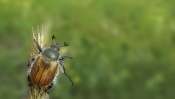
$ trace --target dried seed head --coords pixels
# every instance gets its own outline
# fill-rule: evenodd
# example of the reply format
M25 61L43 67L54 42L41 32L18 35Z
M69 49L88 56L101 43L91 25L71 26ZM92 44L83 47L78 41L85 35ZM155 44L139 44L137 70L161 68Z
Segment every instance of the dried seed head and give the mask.
M45 92L45 87L40 87L36 85L31 85L28 90L27 92L26 99L49 99L49 96L47 92ZM45 34L43 32L43 25L42 27L42 31L39 31L39 27L37 27L37 34L34 33L36 32L34 32L32 27L33 39L35 39L42 48L46 46L47 43L43 41L47 39L45 38L44 37ZM35 45L33 41L32 45L31 52L30 51L29 61L33 59L32 58L36 56L36 54L37 56L39 52L36 46L36 43Z

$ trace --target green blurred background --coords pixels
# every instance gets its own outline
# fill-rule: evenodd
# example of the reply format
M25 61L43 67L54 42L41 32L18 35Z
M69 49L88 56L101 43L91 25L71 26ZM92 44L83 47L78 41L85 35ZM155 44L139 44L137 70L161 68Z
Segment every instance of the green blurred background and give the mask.
M49 42L52 35L56 36L56 42L63 44L64 41L69 43L70 46L62 49L60 53L63 55L75 56L73 60L64 60L67 71L72 78L75 84L73 87L65 75L60 74L57 81L57 85L51 90L50 98L53 99L175 99L175 48L175 0L0 0L0 81L0 99L23 99L27 89L27 81L26 77L28 68L26 67L32 43L32 27L36 30L38 29L35 27L44 25L44 32L48 34L47 38Z

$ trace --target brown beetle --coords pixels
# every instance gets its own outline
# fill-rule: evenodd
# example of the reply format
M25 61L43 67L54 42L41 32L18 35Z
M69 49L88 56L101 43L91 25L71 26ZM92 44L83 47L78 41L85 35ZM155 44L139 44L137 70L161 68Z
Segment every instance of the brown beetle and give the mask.
M59 51L61 47L68 46L68 43L64 43L64 46L61 46L57 43L53 43L53 39L55 39L55 36L52 37L52 42L53 44L49 47L43 50L35 39L34 37L34 41L40 53L40 54L33 58L29 64L29 68L30 66L28 73L28 80L29 86L36 85L43 87L46 87L46 92L48 92L53 86L54 82L56 79L57 74L61 71L69 78L73 86L73 82L69 76L67 75L66 70L62 61L60 60L64 60L66 58L73 58L70 56L60 56L58 52Z

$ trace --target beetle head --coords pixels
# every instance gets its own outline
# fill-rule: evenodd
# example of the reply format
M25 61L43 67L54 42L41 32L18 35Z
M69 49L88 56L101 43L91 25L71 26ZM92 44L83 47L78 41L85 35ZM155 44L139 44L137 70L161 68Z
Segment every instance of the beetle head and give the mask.
M52 45L48 48L45 49L42 53L43 57L44 56L49 60L58 60L59 56L58 50L59 52L60 48L60 45L58 43L54 43L54 39L56 39L55 36L52 36Z
M61 46L57 43L54 43L49 47L57 51L59 51Z

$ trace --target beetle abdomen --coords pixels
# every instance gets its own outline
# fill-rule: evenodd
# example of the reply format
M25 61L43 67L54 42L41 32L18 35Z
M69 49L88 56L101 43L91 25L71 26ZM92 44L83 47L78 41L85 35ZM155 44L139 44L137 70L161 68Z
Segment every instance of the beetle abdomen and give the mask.
M45 62L45 58L42 56L38 56L34 62L32 67L31 70L30 75L32 83L40 86L46 86L50 84L53 80L56 75L58 67L58 62L56 61L51 61L48 63Z

